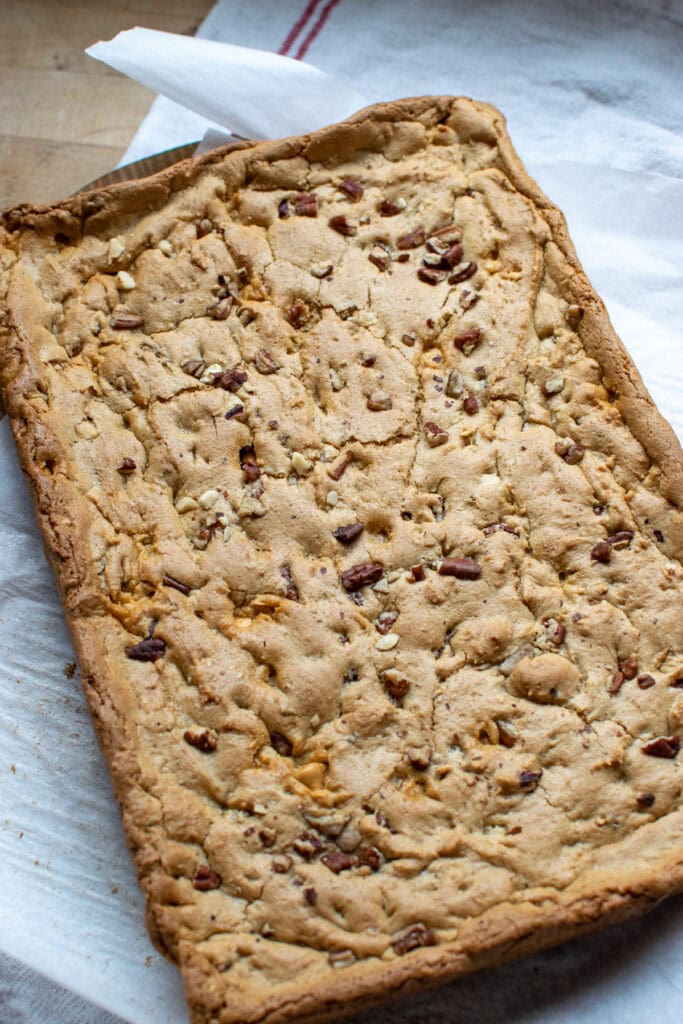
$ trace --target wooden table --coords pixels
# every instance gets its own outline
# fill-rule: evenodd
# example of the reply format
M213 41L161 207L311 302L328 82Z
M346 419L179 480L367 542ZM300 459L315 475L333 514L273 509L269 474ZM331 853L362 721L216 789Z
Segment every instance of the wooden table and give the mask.
M116 165L154 98L150 91L84 54L84 47L136 25L192 35L213 4L207 0L0 0L0 209L24 201L41 203L64 197Z

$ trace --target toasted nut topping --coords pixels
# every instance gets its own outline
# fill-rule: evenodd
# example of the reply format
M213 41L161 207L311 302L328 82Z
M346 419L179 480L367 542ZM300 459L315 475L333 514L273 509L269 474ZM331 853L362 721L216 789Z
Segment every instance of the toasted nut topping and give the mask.
M143 326L143 318L137 314L129 313L118 313L110 318L110 327L115 330L132 330Z
M464 411L469 415L475 415L479 410L479 404L475 394L470 393L463 399L462 406Z
M361 852L359 856L359 863L364 866L370 867L371 871L377 871L384 865L385 859L381 852L375 846L370 846Z
M282 734L278 732L274 732L270 734L270 743L274 750L281 756L290 757L293 751L293 746L290 740Z
M277 854L272 857L271 865L274 872L283 874L290 870L294 862L290 856L285 854Z
M269 351L265 347L258 350L254 359L254 363L258 371L263 374L271 374L276 372L281 368L281 364L277 362Z
M584 457L585 451L581 445L572 441L567 438L561 438L555 444L555 452L567 463L571 465L578 464Z
M320 859L330 870L337 874L344 870L347 870L357 865L357 860L355 856L339 851L334 850L322 855Z
M445 388L446 395L450 397L459 397L464 392L464 383L462 377L456 370L451 370Z
M615 694L619 692L624 682L625 677L622 672L617 670L613 675L607 689L608 693Z
M117 470L121 475L129 475L135 472L137 466L135 462L132 458L125 457L122 462L121 466L118 467Z
M636 661L629 658L620 663L620 669L626 680L632 680L638 674L638 665Z
M659 737L651 741L642 747L643 753L660 758L667 758L672 759L676 757L680 749L680 743L677 737Z
M206 866L208 865L198 864L193 877L193 887L197 890L203 892L219 888L222 881L220 874Z
M547 397L560 393L564 389L565 383L565 378L561 375L556 375L545 382L543 389L544 393Z
M244 405L240 404L236 404L229 409L225 414L225 419L229 420L232 419L236 419L240 422L244 422L245 418L246 418Z
M656 798L653 793L648 792L640 794L636 797L636 801L639 807L645 808L650 807L654 804Z
M395 951L399 955L403 955L419 947L432 946L437 944L437 940L433 931L421 922L410 929L404 932L391 942Z
M317 203L317 197L311 193L300 193L291 198L294 205L294 212L299 216L316 217L318 212Z
M386 611L381 613L374 622L375 628L380 634L385 635L389 633L392 627L398 618L398 613L394 611Z
M390 217L398 215L407 204L404 199L402 202L395 202L385 199L380 202L379 211L382 217Z
M355 522L338 528L333 531L333 537L342 544L347 545L351 543L360 536L364 529L363 523Z
M364 190L362 185L355 179L346 178L341 180L338 187L340 191L341 191L354 201L358 201L363 196Z
M358 228L356 224L348 221L345 215L338 215L332 217L329 221L329 226L334 230L340 234L347 237L355 236L357 234Z
M475 560L468 558L444 557L441 562L438 569L438 573L443 576L453 576L462 580L474 580L479 579L482 573L481 567Z
M200 359L193 359L195 360L190 360L181 365L181 369L187 374L196 378L199 378L203 375L205 367L205 362Z
M456 266L461 262L463 254L463 246L458 242L454 242L441 252L441 259L440 261L443 266L451 269Z
M365 562L353 566L341 573L341 580L343 588L350 592L354 592L369 584L377 583L384 571L383 564L378 562Z
M457 271L448 278L448 284L454 284L459 283L468 279L476 273L478 266L476 262L470 261L462 270Z
M323 844L314 833L308 832L302 832L299 836L292 844L292 849L305 859L311 861L323 848Z
M229 316L231 311L233 300L229 295L228 297L222 298L208 309L208 315L213 319L219 321L226 320Z
M412 231L398 238L396 245L399 250L404 250L417 247L423 245L426 239L426 233L422 227L418 227Z
M285 198L286 199L282 199L278 205L278 215L279 219L284 219L289 217L290 215L289 201Z
M608 542L603 540L595 544L591 551L591 559L603 563L609 563L611 556L611 547Z
M125 247L119 238L114 237L109 241L108 252L108 257L114 260L121 256L125 251Z
M185 742L202 752L207 753L215 751L217 746L217 739L213 731L205 730L200 733L194 733L190 730L186 730L183 735Z
M166 649L166 644L162 639L149 636L137 644L125 646L125 655L130 659L145 662L152 662L164 656Z
M221 367L214 379L215 384L225 390L235 392L241 388L248 378L247 372L239 369L231 369L223 372ZM212 367L208 367L207 374L211 371Z
M256 460L255 452L252 446L248 445L241 448L239 452L239 457L240 465L246 481L253 482L259 479L261 475L261 470Z
M543 774L542 770L533 771L529 770L522 770L519 775L520 786L528 791L535 789Z
M425 571L424 566L420 564L416 564L411 567L411 573L414 581L417 582L421 581L425 579Z
M373 411L384 411L392 409L392 402L391 397L381 390L377 390L371 394L367 400L367 408Z
M445 272L430 268L420 267L417 272L417 275L420 280L433 286L442 282L445 278Z
M186 596L190 594L191 588L187 585L168 575L165 575L162 579L162 584L178 591L182 594Z
M629 546L633 537L632 531L623 530L617 532L606 539L606 543L618 550Z
M386 271L390 265L391 259L389 254L380 246L376 245L368 255L368 259L381 271Z
M291 464L292 468L297 475L303 475L308 472L313 468L312 462L301 453L296 451L292 453L291 460Z
M337 969L341 969L345 967L350 966L356 962L356 957L352 950L348 949L338 951L333 951L328 954L328 961L333 968Z
M423 428L426 440L429 446L433 447L442 445L447 441L449 436L448 431L443 428L434 422L429 421L425 423Z
M220 492L216 489L210 489L201 494L197 501L203 509L210 509L220 497Z
M292 576L290 568L287 566L282 566L279 573L285 582L285 596L288 600L299 601L299 592Z
M584 309L579 305L572 304L567 307L565 314L565 318L568 324L573 328L577 327L584 315Z
M400 638L398 634L388 633L377 640L374 647L379 651L387 651L391 650L397 646Z
M196 500L189 496L182 496L176 501L175 506L177 513L182 514L191 511L197 508L198 504Z
M136 285L135 280L131 274L125 270L121 270L116 274L117 284L120 289L127 291L135 289Z
M333 268L333 264L328 262L318 262L311 265L310 269L310 273L317 278L322 279L327 277L332 274Z
M454 346L468 356L471 354L480 342L482 337L482 332L480 328L474 327L460 334L454 338Z
M655 685L656 685L656 681L651 675L647 674L642 674L638 676L637 682L640 689L647 689Z
M309 310L307 305L300 301L297 301L290 306L287 311L287 318L291 325L297 329L302 328L307 322L309 315Z

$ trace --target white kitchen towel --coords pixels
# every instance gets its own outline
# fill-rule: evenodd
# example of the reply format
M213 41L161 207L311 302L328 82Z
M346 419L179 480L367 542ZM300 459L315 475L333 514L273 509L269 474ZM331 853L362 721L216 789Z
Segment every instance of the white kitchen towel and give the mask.
M579 254L663 412L683 437L683 344L679 313L683 260L683 67L683 8L673 0L563 0L467 0L263 0L246 4L220 0L200 30L201 37L304 59L371 101L421 93L462 93L493 102L505 112L516 148L546 192L565 210ZM142 905L103 765L95 744L78 682L62 672L73 656L55 589L40 549L29 500L5 421L0 427L0 718L0 951L22 960L50 982L0 957L0 1024L112 1024L72 994L77 992L132 1024L182 1024L187 1021L178 974L155 953L145 933ZM683 904L674 899L644 919L364 1016L364 1024L446 1024L456 1017L460 1024L576 1024L640 1024L651 1017L661 1024L678 1023L683 997ZM142 126L129 153L132 158L201 137L208 120L160 98ZM287 90L273 80L269 125L272 135L287 130ZM211 108L227 126L237 97L227 92L224 112ZM320 115L321 96L311 91L311 118ZM249 108L242 99L239 112L248 130ZM149 70L164 63L150 50ZM195 100L203 82L192 82ZM216 89L207 73L203 86Z

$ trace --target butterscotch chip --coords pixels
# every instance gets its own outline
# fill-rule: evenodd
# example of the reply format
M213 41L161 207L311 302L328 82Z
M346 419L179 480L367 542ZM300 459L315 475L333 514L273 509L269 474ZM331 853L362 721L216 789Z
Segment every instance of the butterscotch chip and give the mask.
M168 170L154 179L84 194L42 210L23 206L0 217L0 385L78 651L80 673L113 775L157 943L181 964L193 1024L316 1020L575 935L683 888L682 702L683 459L575 258L563 220L519 164L496 110L466 99L422 98L373 107L344 123L301 138L241 144Z

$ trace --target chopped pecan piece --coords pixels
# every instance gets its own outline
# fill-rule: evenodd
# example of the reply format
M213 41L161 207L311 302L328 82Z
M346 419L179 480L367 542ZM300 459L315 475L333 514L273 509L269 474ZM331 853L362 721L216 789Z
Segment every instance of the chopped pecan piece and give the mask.
M277 836L274 830L267 828L259 830L258 836L263 846L269 848L275 844Z
M171 576L165 575L162 579L162 584L176 590L186 596L190 594L191 588L185 584Z
M308 904L314 906L317 902L317 891L312 887L308 887L304 889L304 898Z
M299 601L299 593L292 577L291 570L286 565L280 568L280 574L285 581L286 585L285 596L288 600Z
M550 640L554 645L559 646L563 643L566 637L567 630L566 627L563 623L558 623L554 632L550 639Z
M346 195L356 203L363 196L364 190L362 185L356 179L345 178L340 181L338 188Z
M282 199L278 205L278 216L281 220L290 216L289 201L285 198L286 199Z
M342 544L347 545L353 542L364 531L364 524L357 522L338 527L333 533L333 537Z
M480 328L475 327L463 332L454 338L454 346L468 356L471 354L480 342L482 337L482 332Z
M286 854L277 854L273 856L271 863L272 869L275 873L283 874L290 870L294 862L290 856Z
M487 536L499 531L505 532L519 538L519 532L508 525L501 523L493 523L495 524L490 524L483 528L483 533Z
M647 689L655 685L656 685L656 681L651 675L647 674L642 674L638 676L637 683L640 689Z
M448 284L454 284L462 282L472 277L476 273L478 266L476 262L471 261L461 270L451 275L448 279Z
M403 933L392 942L393 948L398 955L404 955L409 952L420 947L433 946L437 944L437 940L433 931L422 923L419 923Z
M357 860L355 856L336 850L326 853L320 857L321 862L325 864L328 868L336 874L349 869L357 864Z
M190 360L181 365L181 369L187 374L196 378L200 378L204 372L205 364L204 360L198 359Z
M366 403L369 410L374 411L386 411L392 409L392 401L390 396L383 391L379 390L372 393L368 398Z
M404 250L417 247L423 245L426 239L426 233L422 227L417 227L416 229L398 238L396 243L398 250Z
M603 540L594 545L591 551L591 559L605 564L610 562L611 556L611 547L609 543Z
M402 343L409 347L413 347L415 345L417 338L416 334L413 331L408 333L404 333L401 338Z
M229 296L221 299L209 308L208 313L211 318L218 321L225 321L229 316L231 311L233 299Z
M585 452L584 448L580 444L573 442L568 438L561 438L555 444L555 452L567 463L571 465L577 464L583 459Z
M425 570L423 564L416 564L411 567L411 573L414 581L417 582L425 580Z
M359 858L359 864L369 867L373 871L377 871L382 867L385 862L384 856L376 847L370 846L361 851Z
M420 280L433 286L434 286L442 282L445 278L445 272L437 270L432 268L420 267L417 272L417 275Z
M540 769L535 771L529 770L524 770L520 771L519 776L520 786L530 791L536 788L544 771Z
M258 371L262 374L271 374L276 372L281 368L281 364L277 362L269 351L265 347L258 350L254 359L254 363Z
M261 474L261 470L256 461L256 457L253 447L249 446L243 446L239 452L239 459L243 474L246 480L252 482L258 480Z
M394 611L385 611L380 614L375 621L375 628L381 635L387 635L390 631L398 618L398 613Z
M635 678L638 672L638 663L633 659L629 658L620 663L620 669L626 680L631 680Z
M607 689L608 693L612 694L616 694L620 691L625 679L624 673L618 670L613 675Z
M343 456L340 462L335 467L328 469L327 473L333 480L338 481L344 473L353 460L353 456L350 452L346 452Z
M646 792L638 795L636 798L637 805L644 808L650 807L654 804L655 800L655 794L650 792Z
M220 888L222 880L220 874L203 864L198 864L195 871L192 882L195 889L204 892Z
M343 588L350 592L356 591L367 585L376 583L381 577L384 571L384 567L382 563L378 562L367 562L357 564L345 570L341 574L341 580Z
M462 407L466 414L471 415L475 415L479 410L479 403L475 395L470 393L462 400Z
M431 447L439 446L445 443L448 439L449 435L447 430L432 421L429 421L424 424L423 430L427 444Z
M404 678L395 670L387 670L381 674L380 679L384 688L391 698L397 701L401 700L408 692L410 688L410 681Z
M662 736L655 739L644 745L642 748L643 753L661 758L667 758L671 759L675 758L680 749L680 743L677 737L666 737Z
M134 473L137 468L135 461L129 457L124 457L121 465L117 468L117 472L124 476Z
M381 217L390 217L398 215L403 210L401 206L388 199L383 199L380 204L379 209Z
M307 322L309 315L309 310L306 304L300 301L296 301L287 308L287 318L290 324L296 329L302 328Z
M120 313L114 315L110 320L110 327L114 330L132 330L143 326L143 318L137 314L127 313Z
M308 861L314 858L323 848L323 844L314 833L304 832L292 843L292 848L301 856Z
M656 529L653 531L655 539L660 543L664 543L664 536L663 534L660 530Z
M293 751L293 746L290 740L285 736L278 732L272 732L270 735L270 743L274 750L281 756L290 757Z
M618 549L629 546L633 537L633 532L627 530L618 531L606 539L607 544Z
M229 409L225 414L225 419L229 420L235 418L241 421L245 420L244 419L244 415L245 409L244 405L240 404L236 404Z
M454 369L449 373L445 389L446 395L450 397L459 397L464 392L464 383L460 374Z
M217 747L217 740L214 733L208 730L198 733L194 733L190 730L186 730L183 735L184 740L189 745L204 753L209 753L215 751Z
M233 368L217 375L214 381L215 384L225 390L235 392L248 380L248 375L246 371Z
M380 246L376 244L368 255L368 259L381 271L387 271L391 261L390 255Z
M316 217L318 211L317 202L317 198L315 194L305 193L299 193L291 198L294 205L294 212L299 216Z
M149 636L137 644L125 646L125 655L130 659L145 662L152 662L164 656L166 651L166 644L162 639Z
M351 965L356 962L356 957L352 950L348 949L343 950L333 951L328 954L328 961L333 968L340 969Z
M346 237L351 237L356 235L358 230L357 225L348 221L345 215L335 215L329 221L329 226L338 233Z
M438 569L439 575L446 576L453 576L462 580L475 580L480 578L482 571L481 567L475 560L468 558L448 557L444 557L441 562Z
M443 267L451 269L456 266L461 262L463 254L463 246L458 242L454 242L445 249L440 255L440 262Z

